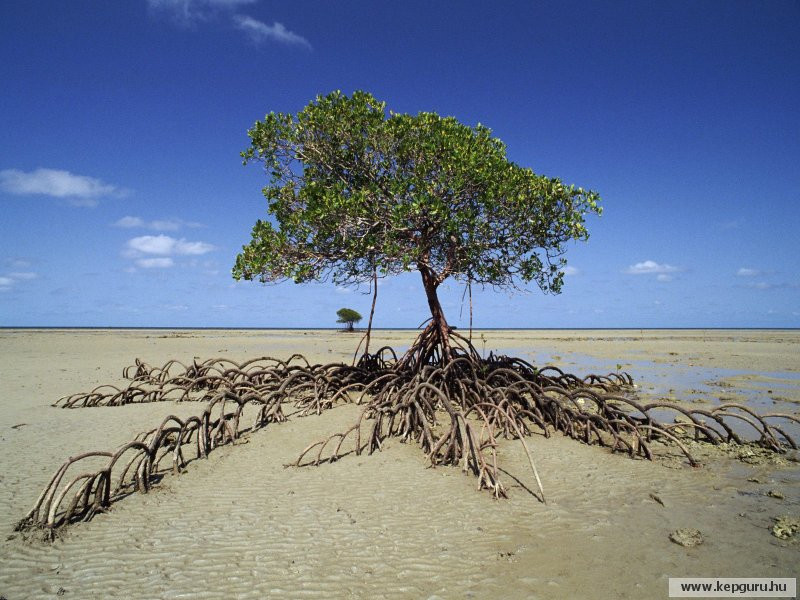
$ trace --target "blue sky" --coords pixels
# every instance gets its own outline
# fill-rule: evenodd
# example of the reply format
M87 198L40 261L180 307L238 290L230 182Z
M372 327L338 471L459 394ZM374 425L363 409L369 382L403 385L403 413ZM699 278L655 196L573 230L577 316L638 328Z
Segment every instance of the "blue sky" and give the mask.
M0 326L335 326L335 311L345 305L368 315L370 297L328 284L266 286L231 280L230 269L255 220L265 216L264 175L257 165L242 166L239 152L248 145L247 128L270 111L297 112L320 92L368 90L397 112L433 111L489 126L507 145L510 159L541 173L600 192L605 214L589 222L590 241L568 249L569 269L561 296L475 292L475 325L483 327L800 327L799 205L800 195L800 3L788 0L517 2L279 2L264 0L213 0L45 1L0 2L0 60L2 139L0 146ZM428 309L416 273L381 282L375 326L416 327ZM468 324L460 287L443 290L443 303L452 324Z

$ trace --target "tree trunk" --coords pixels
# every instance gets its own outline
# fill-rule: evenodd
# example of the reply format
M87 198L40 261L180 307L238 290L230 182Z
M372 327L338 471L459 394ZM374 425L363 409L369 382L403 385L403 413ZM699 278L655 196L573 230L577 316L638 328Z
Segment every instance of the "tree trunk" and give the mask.
M435 276L431 270L422 266L420 270L424 287L432 318L431 326L434 330L434 337L440 347L443 362L447 362L450 357L449 328L437 294L438 283Z
M365 343L364 354L368 354L371 332L377 297L377 290L378 284L377 275L377 271L375 267L373 267L373 273L372 290L373 296L367 331L365 337Z

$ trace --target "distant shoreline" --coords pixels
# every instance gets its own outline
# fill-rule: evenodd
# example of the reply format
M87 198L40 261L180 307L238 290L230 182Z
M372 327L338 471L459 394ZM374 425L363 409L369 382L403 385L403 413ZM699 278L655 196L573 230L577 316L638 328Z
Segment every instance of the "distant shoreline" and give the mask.
M36 326L25 326L6 325L0 326L0 330L87 330L154 331L167 330L190 331L345 331L338 327L234 327L212 326ZM736 326L714 327L701 326L681 327L648 327L623 326L619 327L474 327L472 331L707 331L800 331L800 327L762 327ZM373 331L417 331L418 327L372 327ZM366 331L366 328L356 328L355 332ZM462 331L468 331L468 328L457 328Z

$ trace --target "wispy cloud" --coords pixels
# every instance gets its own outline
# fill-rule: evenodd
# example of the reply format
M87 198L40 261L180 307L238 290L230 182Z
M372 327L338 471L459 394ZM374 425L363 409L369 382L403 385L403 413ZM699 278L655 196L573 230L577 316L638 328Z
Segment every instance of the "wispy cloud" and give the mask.
M207 21L220 11L227 10L234 10L242 6L254 3L258 0L146 0L153 15L164 15L174 22L182 26L190 26L200 21Z
M566 265L562 270L565 276L574 276L580 274L580 270L573 266L570 265Z
M140 236L129 240L126 245L126 255L130 257L137 257L142 254L169 255L202 255L214 250L214 246L205 242L199 241L188 241L182 238L178 239L168 236L162 234L157 236Z
M184 304L165 304L161 306L166 310L177 311L185 311L189 309L189 306Z
M247 34L254 43L272 42L294 46L302 46L311 51L312 46L306 38L286 28L284 24L276 21L271 25L247 15L236 12L244 6L255 4L259 0L146 0L152 16L159 17L165 17L174 23L182 27L193 28L200 23L218 21L221 14L230 16L235 27Z
M756 269L742 267L736 272L737 276L742 277L753 277L761 275L761 271Z
M146 226L145 221L138 217L126 216L112 224L117 227L126 228L140 228Z
M38 278L38 274L34 272L13 272L8 274L9 277L16 280L30 280Z
M7 258L2 260L2 263L8 267L16 269L24 269L30 267L32 263L29 260L21 258Z
M658 263L652 260L646 260L630 266L625 270L625 273L634 275L649 274L665 274L674 273L680 271L680 268L664 263Z
M213 250L215 246L201 241L189 242L183 239L176 241L175 249L175 253L186 255L203 255Z
M13 288L18 282L32 280L37 278L39 274L32 272L12 272L0 277L0 291L7 291Z
M68 171L44 168L39 168L30 172L26 172L15 169L7 169L0 171L0 187L5 192L16 195L45 195L53 197L68 199L71 204L78 206L96 206L100 197L123 197L129 193L125 190L93 177L73 174Z
M302 46L310 50L312 49L310 42L305 38L289 30L281 22L275 22L271 25L245 15L234 15L233 20L237 27L248 34L251 39L256 43L261 43L267 41L277 42L281 44Z
M752 289L763 290L790 289L796 289L800 288L800 284L796 283L779 282L775 283L763 281L759 281L755 282L748 282L741 286L736 287L743 287Z
M146 224L146 227L154 230L169 231L175 231L184 227L191 228L202 228L203 226L201 223L189 221L185 221L180 219L169 219L167 220L155 220Z
M158 257L154 258L145 258L136 260L136 265L142 268L168 268L173 266L174 262L172 258L166 257Z
M191 228L200 228L204 226L200 223L177 219L173 219L146 221L138 217L130 216L126 216L113 223L113 226L121 228L136 228L149 229L157 231L176 231L184 227Z
M662 282L669 282L673 280L673 276L669 274L665 273L659 273L656 278L657 281Z

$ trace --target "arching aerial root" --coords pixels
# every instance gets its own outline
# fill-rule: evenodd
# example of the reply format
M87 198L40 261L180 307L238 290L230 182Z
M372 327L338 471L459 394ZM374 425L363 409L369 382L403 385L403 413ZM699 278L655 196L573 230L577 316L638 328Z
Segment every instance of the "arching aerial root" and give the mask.
M338 403L355 402L364 407L355 423L344 432L336 433L305 448L292 465L314 465L339 459L346 451L373 453L390 437L418 444L433 467L444 465L457 466L476 477L479 489L488 489L498 498L508 494L498 475L497 450L499 438L520 440L529 462L540 500L546 499L528 439L534 432L548 438L555 430L586 444L597 444L633 457L654 458L654 444L671 446L684 455L689 465L698 466L687 442L715 445L755 443L775 453L798 448L780 421L800 424L796 416L779 413L761 415L740 404L724 404L707 409L687 408L665 402L639 403L630 376L624 373L579 378L554 367L537 369L522 359L491 355L482 359L463 338L454 338L453 350L445 362L438 353L414 346L400 361L389 347L363 357L355 367L343 364L311 365L298 354L285 361L265 357L239 363L222 358L187 365L171 360L162 367L151 367L138 360L122 374L133 381L125 389L108 386L58 400L57 407L111 406L134 402L195 399L207 402L201 414L184 420L169 415L161 424L113 452L92 452L69 458L55 473L28 514L16 525L18 530L41 529L50 537L65 524L90 519L133 491L144 493L168 471L178 473L193 459L205 457L216 447L234 442L243 434L286 419L284 408L291 404L296 415L318 414ZM242 429L240 424L247 406L256 412L250 429Z
M67 408L105 406L118 406L133 403L165 401L209 401L219 389L230 389L244 393L253 391L261 395L277 391L289 376L301 372L303 377L312 376L328 367L319 365L311 366L303 356L296 354L284 361L266 356L239 363L225 358L216 358L187 365L176 360L170 360L161 367L153 367L137 359L134 364L123 369L123 377L129 381L127 386L100 385L89 392L80 393L60 398L52 405Z
M243 432L240 424L244 408L253 404L257 410L250 431L262 428L269 423L284 421L280 401L270 402L253 394L240 395L225 390L217 392L200 415L182 419L172 415L165 418L157 428L143 433L114 452L91 452L69 458L55 473L28 514L17 525L16 530L40 528L48 532L51 538L57 528L72 522L91 519L94 515L109 508L112 503L136 491L145 493L169 470L177 474L192 460L207 456L216 447L235 442Z

